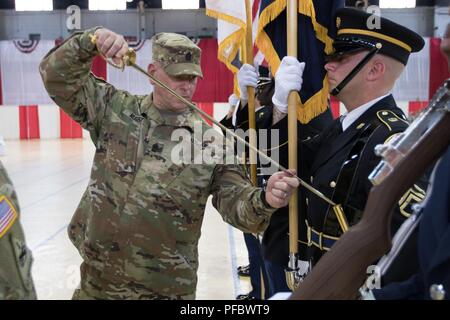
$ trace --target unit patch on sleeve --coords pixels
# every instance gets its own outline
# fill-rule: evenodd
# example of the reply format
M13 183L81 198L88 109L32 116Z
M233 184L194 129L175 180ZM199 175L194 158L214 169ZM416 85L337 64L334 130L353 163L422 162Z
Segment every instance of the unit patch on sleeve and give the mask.
M1 239L5 233L11 228L17 218L17 212L11 202L5 195L1 195L0 198L0 237Z

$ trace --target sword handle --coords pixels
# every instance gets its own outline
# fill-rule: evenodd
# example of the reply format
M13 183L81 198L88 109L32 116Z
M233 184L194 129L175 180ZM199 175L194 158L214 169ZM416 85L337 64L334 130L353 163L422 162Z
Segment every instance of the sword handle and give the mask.
M98 37L94 34L89 34L90 40L91 38L91 43L95 44L98 52L101 57L109 64L114 67L123 71L125 69L125 65L126 66L134 65L136 62L136 53L134 49L130 48L128 48L128 50L126 54L121 58L121 62L119 64L115 63L112 59L105 56L100 50L97 45L97 41Z

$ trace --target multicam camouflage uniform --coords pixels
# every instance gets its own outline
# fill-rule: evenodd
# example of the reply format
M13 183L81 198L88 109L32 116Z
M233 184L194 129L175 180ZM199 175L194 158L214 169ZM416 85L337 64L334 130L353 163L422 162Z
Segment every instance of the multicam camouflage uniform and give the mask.
M262 190L251 185L241 166L213 164L177 165L172 161L171 152L178 141L171 141L171 135L174 130L182 128L193 130L195 124L200 122L203 129L209 128L198 115L190 111L177 115L159 111L152 102L152 96L137 96L118 90L104 81L93 76L90 72L91 63L97 52L89 37L95 29L74 35L48 54L41 63L40 70L46 87L52 99L79 123L90 132L96 151L89 185L68 229L70 238L81 254L84 261L81 267L81 286L73 298L128 299L194 299L197 280L198 258L198 243L206 202L209 195L213 195L213 203L225 221L246 232L260 232L266 228L273 210L263 201L264 197ZM160 40L153 40L154 59L158 58L160 49L170 56L165 71L172 75L196 64L199 72L200 49L184 36L163 33ZM181 69L174 68L171 63L178 63Z
M1 162L0 163L0 300L9 299L7 300L26 299L36 299L36 295L31 275L32 255L26 246L23 231L19 221L19 206L15 192L11 182Z

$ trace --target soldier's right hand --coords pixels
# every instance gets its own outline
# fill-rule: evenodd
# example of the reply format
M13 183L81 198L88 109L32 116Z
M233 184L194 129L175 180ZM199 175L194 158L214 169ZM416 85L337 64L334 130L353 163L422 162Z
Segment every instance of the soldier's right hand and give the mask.
M230 95L228 99L228 103L229 103L231 107L235 107L238 103L239 102L239 98L240 97L236 96L234 93Z
M285 56L282 60L280 65L275 76L275 89L272 101L275 107L280 111L287 114L288 102L288 96L291 91L300 91L302 85L303 79L302 77L305 66L304 62L300 63L295 57Z
M237 74L238 85L240 90L240 98L243 100L248 100L248 98L247 87L251 87L256 88L258 79L258 75L256 71L255 67L249 64L244 64L239 70Z
M97 48L105 57L110 58L115 62L113 63L119 64L124 56L128 50L128 45L126 41L123 36L116 33L108 29L104 28L101 28L96 30L94 34L97 38Z
M234 111L236 107L239 102L239 99L234 93L230 95L228 99L228 102L230 106L229 110L227 114L226 119L229 119L233 117Z

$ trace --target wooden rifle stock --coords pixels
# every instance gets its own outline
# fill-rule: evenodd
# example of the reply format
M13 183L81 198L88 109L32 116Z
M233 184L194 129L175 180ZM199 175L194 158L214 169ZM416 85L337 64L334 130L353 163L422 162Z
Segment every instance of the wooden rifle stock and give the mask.
M382 182L371 189L363 216L359 223L349 229L319 261L291 296L290 299L299 300L328 299L357 299L358 291L367 276L367 267L372 264L390 249L391 245L390 228L391 219L393 210L399 199L424 173L430 164L437 160L450 144L450 111L442 107L443 117L429 130L422 137L398 163L395 168Z

